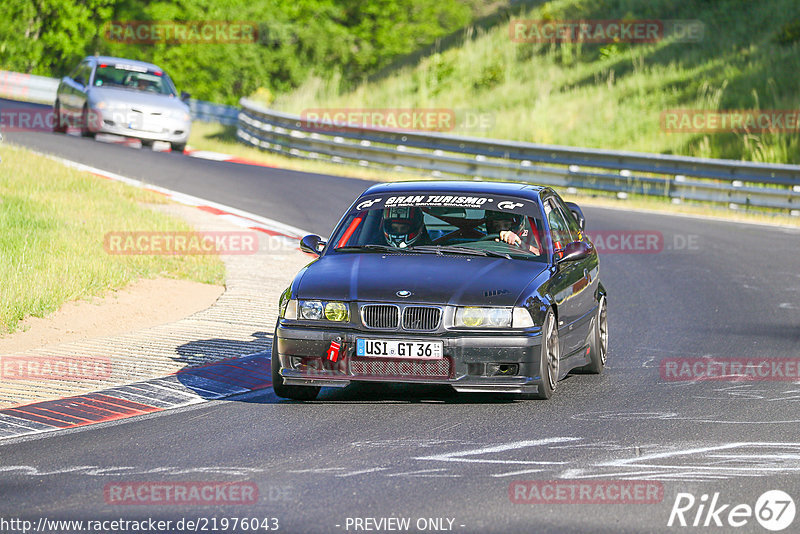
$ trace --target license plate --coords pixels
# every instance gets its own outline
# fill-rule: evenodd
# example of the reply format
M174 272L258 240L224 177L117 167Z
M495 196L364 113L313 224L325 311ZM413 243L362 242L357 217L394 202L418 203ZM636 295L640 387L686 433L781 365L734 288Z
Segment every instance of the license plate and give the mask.
M130 121L128 125L129 129L140 131L151 132L161 132L161 127L157 122L141 119L139 120L134 120Z
M441 359L443 356L443 342L439 341L424 342L420 341L387 340L373 339L357 339L356 348L356 355L364 357L414 358L415 359Z

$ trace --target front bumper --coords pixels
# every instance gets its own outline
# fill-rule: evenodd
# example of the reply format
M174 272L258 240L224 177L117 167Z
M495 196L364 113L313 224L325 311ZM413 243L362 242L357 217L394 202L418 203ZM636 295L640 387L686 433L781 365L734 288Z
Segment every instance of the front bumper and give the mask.
M96 126L96 133L105 133L136 138L148 141L162 141L179 144L185 144L188 140L192 122L165 116L154 121L149 129L140 129L135 127L136 121L131 120L129 114L118 112L114 110L93 110L97 116L90 128L94 131Z
M286 385L344 387L355 381L437 384L447 384L461 392L536 393L540 380L541 334L538 328L529 331L497 334L452 332L443 335L405 334L376 332L338 331L331 329L279 324L277 331L277 350L273 349L273 357L277 354L280 359L282 376ZM354 355L357 338L368 339L388 339L430 341L442 341L447 367L443 361L417 360L410 358L362 358ZM335 363L325 359L331 343L338 338L344 342L344 349ZM399 372L363 372L367 362ZM492 371L498 363L514 370L513 374L496 375ZM436 373L426 371L434 368Z

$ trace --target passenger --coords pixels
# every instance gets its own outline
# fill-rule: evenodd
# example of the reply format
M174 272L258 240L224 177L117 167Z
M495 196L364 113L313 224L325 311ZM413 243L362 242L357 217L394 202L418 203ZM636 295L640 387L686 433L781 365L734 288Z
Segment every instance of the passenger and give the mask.
M485 216L487 235L498 234L496 241L502 241L510 245L526 249L534 254L539 255L541 249L538 239L536 230L531 227L526 217L522 215L507 212L487 210Z

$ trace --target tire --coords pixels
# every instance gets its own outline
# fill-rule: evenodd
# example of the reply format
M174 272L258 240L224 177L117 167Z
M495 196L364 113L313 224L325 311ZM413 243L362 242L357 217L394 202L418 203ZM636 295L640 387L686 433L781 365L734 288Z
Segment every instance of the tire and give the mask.
M540 376L539 391L532 397L539 399L550 399L556 388L559 376L560 364L560 348L557 325L554 313L548 309L542 328L542 345L540 361Z
M580 373L599 374L603 371L607 359L608 343L607 310L606 297L602 295L598 308L594 323L594 327L590 341L589 348L590 363L575 370Z
M85 137L89 137L93 138L96 134L89 129L89 114L88 107L84 106L81 117L81 121L80 128L81 136Z
M179 153L183 153L186 147L186 143L171 143L171 148L172 152Z
M58 133L66 133L67 129L66 121L63 120L61 115L60 108L60 101L56 100L53 111L54 117L53 132Z
M289 386L284 384L283 379L279 372L280 370L280 360L277 353L277 333L273 337L271 363L271 370L273 390L277 396L290 399L304 401L310 401L315 400L321 388L318 386Z

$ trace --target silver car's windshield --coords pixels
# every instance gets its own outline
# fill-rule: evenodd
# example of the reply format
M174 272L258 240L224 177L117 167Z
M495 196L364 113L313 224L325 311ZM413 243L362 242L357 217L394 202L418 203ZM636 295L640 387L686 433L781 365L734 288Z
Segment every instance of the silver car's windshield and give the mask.
M176 91L169 77L163 71L150 69L142 67L117 64L99 64L96 70L93 82L94 87L114 87L150 93L176 96Z

